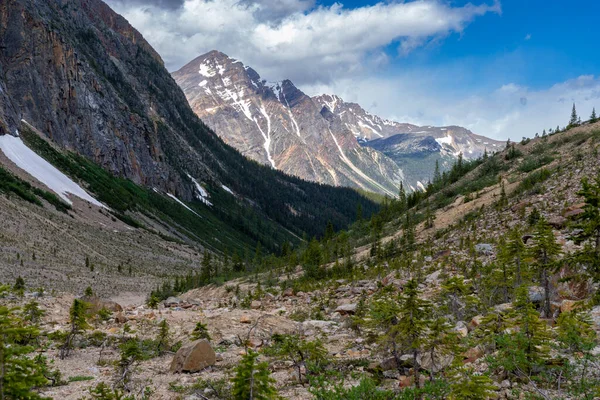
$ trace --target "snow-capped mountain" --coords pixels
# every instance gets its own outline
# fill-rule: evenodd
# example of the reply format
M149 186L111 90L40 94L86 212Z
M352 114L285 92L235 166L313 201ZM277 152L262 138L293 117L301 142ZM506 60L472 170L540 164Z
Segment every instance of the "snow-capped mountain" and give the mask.
M461 153L465 159L475 159L483 155L486 150L491 153L504 149L504 143L475 134L465 128L457 126L436 127L432 126L420 126L388 120L372 114L365 110L359 104L346 102L336 95L320 95L313 98L317 102L338 116L346 127L353 133L360 145L378 150L395 161L402 170L410 188L415 189L425 185L432 177L435 169L435 162L438 161L441 169L449 169Z
M333 185L354 187L394 196L401 181L406 187L416 189L423 186L433 175L436 159L442 168L449 168L461 152L466 159L478 158L486 149L490 152L502 149L503 143L474 134L467 129L456 126L441 127L421 126L388 120L368 112L358 104L347 102L335 95L307 96L290 81L267 82L254 70L218 51L212 51L197 58L172 75L183 90L194 112L222 138L249 158L304 179Z
M402 172L390 158L371 148L360 146L351 130L347 127L339 116L295 87L291 81L269 83L261 79L258 73L241 62L217 51L212 51L197 58L172 75L184 91L192 108L199 117L229 144L251 159L304 179L333 185L354 187L394 196L403 177Z

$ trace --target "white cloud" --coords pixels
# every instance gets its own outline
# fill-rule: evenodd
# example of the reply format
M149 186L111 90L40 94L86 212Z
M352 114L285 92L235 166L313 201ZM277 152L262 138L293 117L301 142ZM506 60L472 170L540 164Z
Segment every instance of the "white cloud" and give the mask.
M593 107L600 111L600 77L585 75L548 87L534 89L512 83L498 85L495 89L481 90L473 94L458 93L434 73L421 72L421 74L408 74L383 79L373 78L342 80L326 85L314 85L307 88L310 94L325 93L335 93L348 101L354 101L365 106L371 112L394 120L422 125L458 125L466 127L479 134L502 140L509 138L519 140L524 136L529 137L548 129L566 125L570 116L572 104L575 103L581 118L585 121L590 115Z
M530 40L532 36L531 34L527 34L524 39L526 41Z
M136 3L126 3L121 0L109 0L110 4L131 22L161 54L170 70L178 68L198 55L213 49L217 49L252 66L270 79L276 80L288 78L297 83L326 82L355 74L378 65L386 59L381 48L397 42L400 53L405 54L433 39L442 38L454 32L461 32L474 18L491 12L500 13L500 3L455 7L438 0L419 0L408 2L379 3L354 9L347 9L337 3L329 7L314 7L314 0L246 0L187 0L176 10L167 10L153 5L141 6Z

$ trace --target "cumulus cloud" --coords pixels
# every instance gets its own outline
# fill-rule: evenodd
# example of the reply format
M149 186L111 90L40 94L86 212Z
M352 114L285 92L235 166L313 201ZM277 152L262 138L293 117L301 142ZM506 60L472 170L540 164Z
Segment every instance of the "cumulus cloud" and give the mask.
M593 107L600 110L600 77L585 75L547 87L535 89L512 83L505 84L473 94L456 93L447 83L434 78L409 74L386 78L367 78L360 80L342 80L332 84L311 86L307 88L311 94L324 93L336 93L348 101L355 101L368 107L370 112L398 121L409 122L419 125L458 125L466 127L477 133L501 140L510 139L519 140L523 137L531 137L543 130L566 125L570 116L572 104L575 103L581 118L585 121L590 115Z
M109 0L109 4L122 14L143 34L162 56L170 70L177 69L198 55L213 49L217 49L250 65L272 80L288 78L299 84L331 81L341 77L353 75L386 62L387 56L382 49L395 42L401 54L406 54L433 39L438 39L463 30L472 20L487 13L501 13L499 2L478 5L468 4L462 7L453 7L448 3L436 0L418 0L410 2L390 2L349 9L338 3L328 7L315 6L314 0L186 0L181 3L176 0L153 0L141 6L138 0ZM160 2L170 6L179 5L174 10L161 7Z

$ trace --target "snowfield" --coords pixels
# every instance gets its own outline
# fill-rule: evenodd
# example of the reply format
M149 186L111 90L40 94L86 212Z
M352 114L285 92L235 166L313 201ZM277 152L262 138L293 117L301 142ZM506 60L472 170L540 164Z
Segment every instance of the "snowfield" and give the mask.
M106 208L105 206L90 195L80 186L24 144L20 138L9 135L0 136L0 150L13 162L20 168L45 185L59 196L64 201L72 206L72 201L69 199L68 194L74 195L95 205L101 207Z

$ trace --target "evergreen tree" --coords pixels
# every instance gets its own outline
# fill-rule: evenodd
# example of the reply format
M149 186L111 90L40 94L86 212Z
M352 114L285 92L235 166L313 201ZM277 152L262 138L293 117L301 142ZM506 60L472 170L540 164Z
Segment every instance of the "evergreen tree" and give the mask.
M16 278L15 283L13 287L13 290L17 293L23 293L23 292L25 289L25 283L24 279L20 276Z
M65 341L60 350L60 358L63 359L68 356L73 346L73 341L75 337L89 327L89 326L86 320L86 311L88 308L88 304L83 301L75 298L69 312L70 318L70 330L66 336Z
M38 400L45 399L34 390L47 384L47 380L43 374L46 367L45 363L40 363L30 356L34 349L29 343L37 337L39 333L33 326L29 326L17 316L17 310L0 305L0 399Z
M273 336L274 345L268 351L272 354L292 363L292 367L296 369L298 376L298 382L302 383L305 381L303 377L303 370L308 377L308 374L318 375L324 366L328 363L327 356L327 351L320 340L310 341L305 340L296 335L279 335L277 334Z
M166 319L162 319L158 325L159 329L156 340L156 350L158 355L161 356L170 348L170 337L169 326Z
M536 264L544 291L544 309L546 318L551 318L550 299L550 274L553 266L561 252L561 248L557 242L552 229L544 217L541 217L536 225L534 236L534 244L531 249L531 253L535 260Z
M212 277L212 257L210 252L205 248L203 255L201 266L200 281L201 279L202 284L209 284Z
M436 217L430 206L429 200L428 202L427 200L425 215L425 227L426 229L430 229L434 227L434 222Z
M33 299L25 305L23 309L23 315L25 320L35 324L40 323L41 317L45 315L45 312L39 308L39 303Z
M579 239L587 239L590 241L584 245L582 250L577 253L575 258L578 263L586 267L584 271L596 282L600 282L600 174L590 181L586 176L581 180L582 188L577 194L583 197L585 201L584 212L578 225L584 230ZM596 302L600 301L600 293L596 293Z
M242 358L236 369L236 373L232 381L233 385L232 390L232 395L234 400L269 400L277 398L277 393L274 386L275 380L271 377L267 362L257 362L258 354L250 349Z
M438 185L441 181L442 178L441 175L439 163L439 160L436 160L434 173L433 178L433 183L434 185ZM487 149L485 154L487 155Z
M504 332L497 337L498 351L491 362L491 367L502 370L520 377L528 377L537 369L544 364L548 356L550 348L550 332L545 322L541 320L533 304L529 299L527 287L523 286L518 288L514 309L511 313L513 328Z
M400 184L398 201L398 205L399 213L404 213L407 209L407 198L405 190L402 181Z
M116 366L117 378L115 383L115 387L130 391L130 384L135 364L143 358L142 350L140 349L139 340L136 338L131 338L120 345L120 351L121 353L120 358Z
M472 369L463 367L457 369L451 377L451 392L447 399L452 400L478 400L491 399L496 397L496 388L492 379L486 375L475 374Z
M594 123L598 121L598 118L596 114L595 107L594 107L592 111L592 113L589 120L591 122L589 123Z
M500 248L499 255L499 259L502 263L510 265L514 268L514 286L517 287L521 285L523 280L522 260L526 252L526 247L522 238L522 233L518 225L509 231L508 239Z
M429 301L421 299L417 281L413 279L407 283L400 297L400 307L397 326L398 336L401 348L413 355L413 360L416 386L420 388L419 377L419 367L418 358L422 347L426 338L428 328L431 305Z
M572 111L570 120L569 121L567 128L571 128L577 126L579 123L579 117L578 117L575 105L575 103L573 103Z
M206 325L201 322L198 322L195 327L191 334L191 339L195 341L195 340L204 339L211 340L211 337L206 326Z

